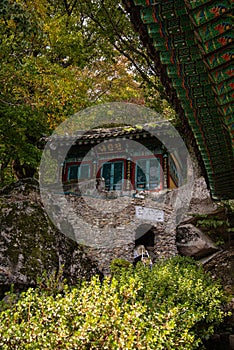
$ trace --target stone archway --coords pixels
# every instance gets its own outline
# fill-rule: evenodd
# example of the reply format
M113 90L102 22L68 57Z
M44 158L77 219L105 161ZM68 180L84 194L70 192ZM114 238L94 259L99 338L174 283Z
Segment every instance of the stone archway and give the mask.
M145 247L149 254L152 261L156 260L156 256L154 252L155 246L157 239L157 233L156 228L149 224L140 224L142 225L138 226L135 232L135 248L142 245Z

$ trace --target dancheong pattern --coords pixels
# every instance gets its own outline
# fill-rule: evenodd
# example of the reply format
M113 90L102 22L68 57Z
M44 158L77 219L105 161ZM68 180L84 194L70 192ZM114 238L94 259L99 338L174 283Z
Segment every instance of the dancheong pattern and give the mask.
M160 58L161 64L166 65L167 78L171 80L173 88L175 88L178 98L191 127L204 162L212 195L216 198L234 198L234 117L233 113L234 97L234 49L233 16L234 0L228 0L208 0L132 0L130 1L123 1L128 9L139 9L133 13L138 14L139 32L141 26L146 27L148 35L147 41L154 47Z

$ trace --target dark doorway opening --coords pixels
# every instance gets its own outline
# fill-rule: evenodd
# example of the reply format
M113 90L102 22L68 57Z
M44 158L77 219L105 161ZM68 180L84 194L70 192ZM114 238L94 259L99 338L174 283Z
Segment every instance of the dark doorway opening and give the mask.
M155 241L155 234L153 230L152 231L152 226L148 224L142 224L136 229L135 240L135 246L142 245L143 245L147 248L148 247L154 247Z

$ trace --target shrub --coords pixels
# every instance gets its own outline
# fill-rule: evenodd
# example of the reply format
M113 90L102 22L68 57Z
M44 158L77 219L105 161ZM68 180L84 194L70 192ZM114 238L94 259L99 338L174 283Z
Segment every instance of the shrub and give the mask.
M119 259L116 259L112 260L110 267L110 268L112 275L121 275L122 273L122 269L127 269L131 267L133 267L133 265L128 261L127 260L118 258Z
M135 270L131 266L123 269L112 278L107 278L101 283L98 277L94 277L90 282L83 282L82 286L71 288L64 286L63 291L51 296L39 288L35 290L30 289L21 295L18 301L10 308L1 312L0 317L0 348L4 350L15 349L80 349L133 349L184 350L201 349L202 341L211 335L215 326L221 322L224 316L222 305L224 298L221 288L218 284L214 284L209 276L191 260L177 257L154 265L152 271L148 268L139 263Z

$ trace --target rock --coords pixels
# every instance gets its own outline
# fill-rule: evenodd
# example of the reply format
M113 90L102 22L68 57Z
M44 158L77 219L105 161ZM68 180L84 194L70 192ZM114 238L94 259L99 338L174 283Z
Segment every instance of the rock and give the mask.
M224 286L225 292L233 296L234 292L234 247L230 247L230 248L222 251L212 259L206 263L204 265L205 270L209 271L215 280L220 280L223 286ZM232 310L234 311L234 297L231 302L232 306ZM234 313L233 315L233 322L234 320Z
M192 197L190 203L189 212L194 214L196 213L203 214L207 214L217 209L217 205L212 201L210 193L208 189L207 190L207 185L205 181L204 177L200 177L196 179L195 180L193 186L192 193Z
M176 243L178 251L180 254L197 258L201 258L213 253L219 250L208 236L205 235L202 231L191 224L186 224L178 227L176 235Z
M46 271L48 275L63 266L63 274L69 283L75 284L79 278L84 278L89 279L92 275L100 273L96 266L86 254L81 246L61 233L51 222L43 208L40 198L39 191L39 186L36 180L31 179L19 180L16 184L5 187L0 192L0 208L1 214L0 225L1 229L0 242L0 297L2 297L5 291L10 289L11 284L15 284L16 288L23 289L36 284L38 278L42 273Z
M234 350L234 335L229 335L229 341L230 349L233 350Z

